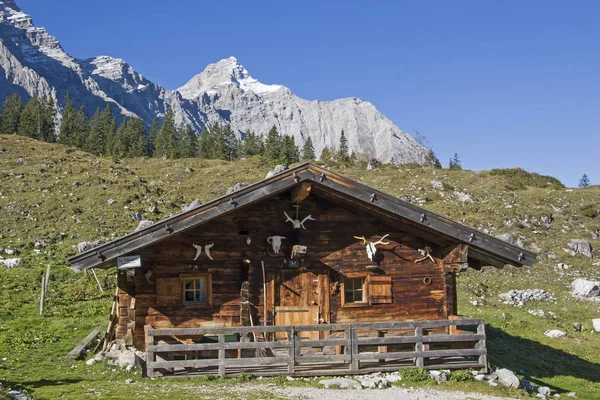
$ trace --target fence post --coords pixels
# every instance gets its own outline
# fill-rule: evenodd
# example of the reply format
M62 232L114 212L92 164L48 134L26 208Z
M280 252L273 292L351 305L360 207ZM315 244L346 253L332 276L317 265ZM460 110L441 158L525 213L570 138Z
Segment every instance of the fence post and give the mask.
M415 363L416 367L421 368L424 366L423 350L422 333L422 327L416 327L415 330L415 335L416 339L415 348L416 354Z
M155 355L154 351L149 350L149 346L154 346L154 337L152 327L149 325L145 325L144 329L145 331L145 340L147 356L146 359L146 376L152 378L154 377L154 370L153 366L155 361Z
M349 328L351 332L351 358L350 371L358 371L360 368L360 362L357 357L359 353L358 330L352 325L350 325Z
M225 350L224 346L225 342L225 335L223 334L218 334L218 375L221 377L225 377Z
M296 334L294 326L291 326L287 332L288 348L288 373L292 375L295 371L296 347Z
M485 327L484 320L481 320L477 328L477 333L480 334L485 335L483 339L479 340L477 347L484 350L484 354L480 355L479 358L479 363L483 366L481 370L481 372L487 374L488 370L487 365L487 350L485 334Z

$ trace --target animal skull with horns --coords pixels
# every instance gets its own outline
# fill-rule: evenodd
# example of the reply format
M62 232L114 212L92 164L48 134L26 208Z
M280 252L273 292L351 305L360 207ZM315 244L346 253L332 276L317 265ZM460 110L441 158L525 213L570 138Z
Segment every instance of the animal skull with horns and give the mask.
M381 244L386 245L390 243L382 241L390 234L386 234L377 241L375 242L371 242L370 240L367 244L367 240L364 236L358 237L359 236L354 236L354 238L361 240L362 240L362 245L366 245L366 249L369 260L373 262L377 251L376 245Z
M301 221L298 219L292 219L284 210L284 214L287 218L285 222L290 222L294 225L293 226L294 229L298 229L302 228L306 230L304 224L307 220L311 220L315 221L317 219L312 218L311 214L306 217Z

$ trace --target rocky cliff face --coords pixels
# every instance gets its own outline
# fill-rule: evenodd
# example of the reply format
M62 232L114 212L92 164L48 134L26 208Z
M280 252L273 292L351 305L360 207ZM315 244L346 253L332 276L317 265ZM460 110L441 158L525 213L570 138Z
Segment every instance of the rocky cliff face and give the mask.
M162 118L167 108L173 108L177 123L189 123L199 132L205 125L230 123L241 139L248 130L264 134L274 125L284 134L294 136L298 145L302 145L307 138L311 136L317 156L325 146L332 148L337 147L342 129L346 133L350 150L387 162L400 163L426 163L427 151L410 136L403 132L369 103L356 98L350 98L331 101L311 101L296 97L289 88L279 85L266 85L251 77L247 70L233 57L209 65L178 90L168 90L146 79L123 60L105 56L82 60L74 58L64 51L57 40L43 28L34 27L31 17L21 11L13 0L0 0L0 68L4 73L0 75L0 100L13 93L18 93L26 99L32 96L52 96L61 107L68 90L76 105L84 105L90 114L97 108L110 104L116 114L123 117L134 116L141 118L149 125L155 117Z

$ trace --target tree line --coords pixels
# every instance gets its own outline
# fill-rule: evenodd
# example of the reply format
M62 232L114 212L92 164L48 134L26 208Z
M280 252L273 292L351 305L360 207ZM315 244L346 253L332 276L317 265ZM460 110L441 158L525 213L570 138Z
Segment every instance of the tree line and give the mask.
M134 117L124 118L119 125L109 104L102 110L98 107L90 118L84 106L77 108L67 92L60 128L56 130L56 107L53 98L32 97L23 108L22 98L17 93L5 98L0 116L0 133L9 134L16 134L48 142L55 142L79 148L94 155L121 158L133 157L188 158L217 159L232 161L247 156L262 156L267 162L287 164L317 159L311 137L307 137L302 147L298 147L293 136L281 134L275 125L270 129L266 136L250 131L245 134L244 140L239 140L229 124L223 126L218 124L206 127L198 135L189 124L179 125L175 123L173 111L168 109L161 124L156 117L148 131L142 119ZM338 150L325 147L320 156L319 160L352 163L356 161L355 153L349 153L347 138L342 130Z

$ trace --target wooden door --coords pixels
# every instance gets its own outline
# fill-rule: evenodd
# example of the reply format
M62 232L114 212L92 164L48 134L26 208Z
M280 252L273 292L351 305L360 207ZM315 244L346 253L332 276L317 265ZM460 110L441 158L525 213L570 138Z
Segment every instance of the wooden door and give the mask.
M321 290L319 290L320 282L319 276L311 271L300 271L295 269L293 270L281 270L279 274L278 286L275 290L276 296L274 309L275 313L275 325L281 326L304 325L315 325L320 323L321 313L320 307L321 303ZM319 340L319 331L308 331L301 333L301 338L309 340ZM283 339L287 337L285 333L275 336L279 339Z
M313 325L318 324L319 314L319 306L316 305L312 306L301 307L295 306L275 306L275 325L280 326L305 325ZM319 340L319 331L302 331L300 334L301 339L306 340ZM285 333L277 333L277 339L287 339L287 334Z

